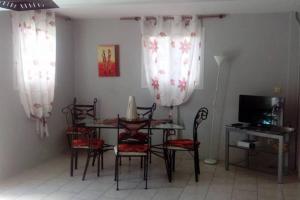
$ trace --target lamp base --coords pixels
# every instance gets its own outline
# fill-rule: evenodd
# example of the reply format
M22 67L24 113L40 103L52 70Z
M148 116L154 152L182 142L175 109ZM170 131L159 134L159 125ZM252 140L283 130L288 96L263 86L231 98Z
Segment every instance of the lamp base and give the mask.
M205 159L204 162L204 163L209 165L213 165L217 164L218 161L215 159L207 158L209 159Z

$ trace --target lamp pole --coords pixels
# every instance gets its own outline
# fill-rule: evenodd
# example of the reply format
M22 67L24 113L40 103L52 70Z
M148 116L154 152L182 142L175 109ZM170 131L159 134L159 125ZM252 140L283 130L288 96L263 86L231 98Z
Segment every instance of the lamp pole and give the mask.
M216 82L216 86L213 100L212 105L213 112L212 113L212 117L210 133L209 142L209 157L204 160L204 163L208 164L213 165L217 163L217 159L212 157L212 150L213 144L212 146L213 140L212 142L213 138L215 124L216 110L216 102L219 90L219 84L222 73L221 72L221 66L225 59L225 56L221 56L214 56L214 58L217 64L218 68L217 78ZM217 132L215 133L219 135L219 133ZM219 141L218 144L219 146ZM217 149L219 149L218 147Z

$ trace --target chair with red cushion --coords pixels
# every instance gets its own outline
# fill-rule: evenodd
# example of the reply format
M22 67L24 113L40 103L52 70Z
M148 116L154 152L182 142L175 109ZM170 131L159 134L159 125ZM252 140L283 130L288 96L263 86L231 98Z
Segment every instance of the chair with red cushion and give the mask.
M89 165L90 159L92 157L95 159L97 156L97 176L99 176L100 172L100 158L103 154L103 150L104 142L102 139L95 137L95 136L94 132L90 132L90 131L85 133L76 135L77 136L76 138L72 138L71 147L71 176L73 176L73 172L74 158L77 159L78 153L77 155L78 150L86 150L87 152L87 158L85 166L83 175L82 180L85 180L87 170Z
M148 118L148 119L153 117L153 114L156 109L156 103L153 103L152 106L148 107L137 106L137 113L139 118ZM152 156L151 156L152 154L150 150L149 160L151 164ZM152 145L152 141L150 136L150 148ZM141 160L141 168L143 164L143 160ZM152 135L151 130L150 131L150 135Z
M206 120L208 115L208 109L204 107L203 107L198 110L198 111L194 119L193 130L193 138L191 139L167 139L167 140L165 145L168 151L168 155L170 162L170 168L169 166L170 174L170 181L172 178L172 173L175 169L175 155L176 151L188 151L193 153L194 160L195 178L196 182L198 182L198 176L200 172L199 159L199 153L198 151L200 144L199 140L198 142L197 130L202 121Z
M125 157L141 157L144 162L144 179L146 183L145 189L147 189L148 169L148 161L150 145L149 146L150 128L150 119L140 119L132 121L127 121L129 120L122 119L118 117L118 135L117 144L114 148L115 156L115 179L117 182L117 190L119 190L119 164L120 158ZM146 129L143 133L141 129Z
M98 156L98 166L101 158L101 165L103 169L103 149L104 141L97 136L96 129L84 127L84 120L96 120L96 107L97 99L95 98L92 104L78 104L75 97L73 102L71 111L72 117L72 126L69 126L66 130L67 135L68 139L71 149L71 170L70 174L73 176L74 161L75 163L75 169L77 169L78 157L78 151L81 150L87 151L87 157L86 164L83 175L83 180L85 179L86 173L89 163L91 157L93 157L93 161L92 165L94 166L95 161ZM98 170L98 177L99 175L99 168Z
M62 113L65 115L67 126L65 133L66 131L67 140L70 147L71 147L71 135L72 135L84 134L89 132L96 131L93 129L84 127L80 127L81 121L85 119L90 118L95 119L96 117L96 106L97 100L95 97L93 104L89 105L79 105L77 104L77 100L78 99L74 98L73 102L74 103L67 106L62 109Z
M147 107L137 106L137 114L139 119L151 119L155 110L156 110L156 103L153 103L151 106ZM150 150L149 158L150 164L151 162L151 152ZM141 159L141 169L143 166L143 159ZM152 144L151 138L150 136L150 148ZM141 136L142 138L144 134L142 132ZM151 130L150 131L150 135L152 135ZM131 160L130 156L129 158L129 162ZM121 164L121 159L120 161L120 166Z
M75 120L73 119L74 115L74 104L76 104L76 98L74 98L74 103L67 106L62 109L62 112L65 116L67 126L65 130L66 135L68 144L71 150L72 146L72 139L75 138L75 140L78 136L79 135L88 133L94 130L88 129L90 128L78 127L74 126L74 124ZM75 161L75 169L77 169L78 159L78 153L76 150Z

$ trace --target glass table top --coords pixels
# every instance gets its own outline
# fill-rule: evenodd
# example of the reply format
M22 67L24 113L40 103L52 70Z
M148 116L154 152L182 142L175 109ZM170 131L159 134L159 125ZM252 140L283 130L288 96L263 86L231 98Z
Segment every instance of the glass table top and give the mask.
M114 129L117 128L117 125L112 123L113 124L103 123L102 123L97 120L86 120L82 121L82 126L86 127L95 128L110 128ZM184 126L178 124L170 123L163 123L159 124L154 124L149 127L152 129L158 129L162 130L166 129L183 130L184 130Z

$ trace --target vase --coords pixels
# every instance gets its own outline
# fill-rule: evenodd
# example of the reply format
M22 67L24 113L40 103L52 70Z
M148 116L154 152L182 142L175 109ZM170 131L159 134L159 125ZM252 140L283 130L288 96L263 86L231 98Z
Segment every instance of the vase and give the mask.
M132 121L132 120L136 120L137 118L137 111L136 104L134 96L129 96L127 111L126 115L126 119Z

